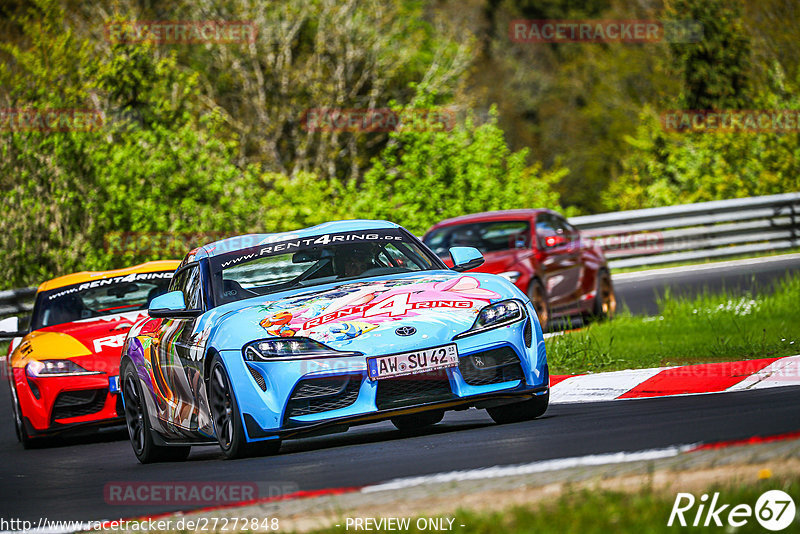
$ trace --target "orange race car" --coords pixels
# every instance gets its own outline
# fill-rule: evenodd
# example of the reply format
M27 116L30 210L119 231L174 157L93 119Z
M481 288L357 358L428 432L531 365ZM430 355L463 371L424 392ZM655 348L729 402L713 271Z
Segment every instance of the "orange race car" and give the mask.
M120 354L128 329L144 315L151 300L166 292L179 261L155 261L120 270L76 273L45 282L38 287L29 330L17 333L10 346L6 365L12 399L13 415L18 438L26 449L38 438L68 431L122 423L125 419L118 384ZM0 329L0 335L18 329L16 319L5 319Z

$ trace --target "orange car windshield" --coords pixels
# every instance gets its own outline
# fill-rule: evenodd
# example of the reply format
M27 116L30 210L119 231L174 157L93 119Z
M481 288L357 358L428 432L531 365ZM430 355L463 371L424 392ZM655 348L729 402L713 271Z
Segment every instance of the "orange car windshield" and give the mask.
M173 271L167 272L142 273L81 283L41 292L37 295L31 322L32 330L85 319L145 309L153 298L167 292Z

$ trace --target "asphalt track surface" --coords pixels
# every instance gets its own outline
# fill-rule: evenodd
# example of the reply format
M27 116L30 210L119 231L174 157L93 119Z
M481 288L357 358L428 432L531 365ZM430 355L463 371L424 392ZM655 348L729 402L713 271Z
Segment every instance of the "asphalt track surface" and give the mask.
M680 397L554 405L539 420L507 425L495 425L482 409L448 413L443 422L418 435L403 435L387 422L354 428L348 433L285 442L279 455L227 462L214 447L196 447L186 463L139 465L126 440L109 440L113 436L69 441L55 447L24 451L16 442L10 420L2 419L0 445L4 453L0 469L0 517L38 521L42 516L50 519L99 520L155 514L182 508L152 504L128 506L106 504L103 489L107 482L258 482L262 496L269 496L270 487L299 491L373 484L400 477L432 474L445 471L514 464L592 454L642 450L669 446L780 434L800 430L800 387L787 387L762 390ZM7 414L7 400L0 408Z
M125 506L106 503L104 489L107 483L256 482L262 498L279 492L368 485L401 477L587 455L658 448L674 445L732 440L800 431L800 387L785 387L765 390L665 398L553 405L540 420L510 425L495 425L484 411L449 412L442 423L419 434L401 434L388 422L352 428L348 433L286 441L277 456L225 462L215 447L196 447L186 463L139 465L123 431L82 438L61 439L45 449L23 450L14 435L7 381L2 379L0 389L0 518L30 520L90 520L126 518L200 507L143 503ZM633 305L654 306L654 296L668 285L675 291L690 293L721 287L764 290L788 271L800 269L797 259L731 268L724 273L700 270L689 276L677 275L649 277L616 283L619 296L635 312Z

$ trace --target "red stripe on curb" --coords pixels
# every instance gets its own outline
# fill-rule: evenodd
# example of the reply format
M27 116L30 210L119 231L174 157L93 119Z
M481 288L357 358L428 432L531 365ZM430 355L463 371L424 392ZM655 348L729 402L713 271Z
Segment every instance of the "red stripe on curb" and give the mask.
M180 510L153 515L124 519L106 521L101 528L104 529L111 527L105 525L110 525L115 522L125 521L129 522L155 520L173 516L178 514L185 515L198 513L218 511L256 504L292 500L306 499L331 495L338 495L357 492L361 490L364 486L359 486L355 487L345 487L308 491L299 491L284 495L254 499L227 504L194 509Z
M768 358L764 359L683 366L664 370L618 397L622 399L627 398L641 398L682 394L721 392L727 389L766 367L781 358Z
M551 375L550 378L550 387L552 387L561 382L571 377L576 376L580 376L578 375Z
M711 450L724 448L734 446L748 445L794 439L800 438L800 431L795 431L787 433L769 436L756 436L749 438L738 440L723 441L698 445L686 452L693 452L701 450Z

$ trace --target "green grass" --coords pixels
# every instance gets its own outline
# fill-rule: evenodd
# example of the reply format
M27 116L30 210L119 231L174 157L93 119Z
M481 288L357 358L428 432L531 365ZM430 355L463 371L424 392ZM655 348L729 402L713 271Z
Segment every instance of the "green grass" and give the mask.
M744 526L733 529L727 525L728 512L737 504L747 504L753 509L759 496L765 491L780 489L796 499L800 493L800 476L781 479L768 479L741 486L724 485L711 487L703 491L709 495L719 491L718 506L730 504L719 516L723 526L692 527L702 492L692 492L696 500L694 507L684 514L688 527L680 527L677 521L669 528L667 524L677 493L658 491L647 488L634 493L593 490L568 490L553 501L510 508L504 511L488 513L459 510L453 515L453 532L495 534L522 534L567 534L650 533L703 532L731 533L767 532L752 515ZM346 531L343 525L313 532L317 534L340 533ZM795 522L782 532L798 532L800 525L800 513L795 515ZM416 520L412 519L408 532L423 532L415 527ZM703 513L700 525L706 519Z
M548 360L552 374L570 374L683 364L704 363L783 356L800 354L800 276L786 277L770 295L742 296L731 293L707 294L691 299L666 296L659 301L660 315L652 317L631 316L627 311L610 321L592 324L581 330L546 339Z

